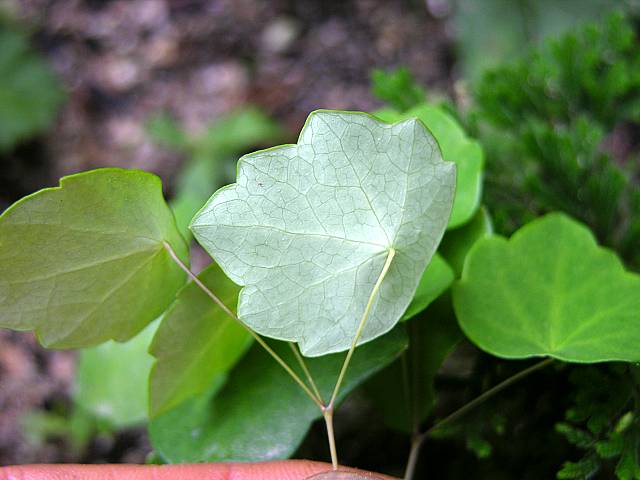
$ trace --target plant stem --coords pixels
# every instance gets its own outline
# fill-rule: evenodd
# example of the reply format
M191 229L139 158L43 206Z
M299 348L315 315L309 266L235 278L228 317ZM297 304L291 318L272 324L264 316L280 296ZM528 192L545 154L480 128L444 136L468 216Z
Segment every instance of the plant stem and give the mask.
M476 407L508 387L535 372L549 365L555 361L551 358L547 358L517 373L484 392L474 399L435 424L424 432L414 436L412 442L411 449L404 480L412 480L414 474L420 448L427 436L428 436L438 429L458 419Z
M394 248L389 248L387 258L382 270L373 288L369 298L362 317L358 326L358 328L344 362L327 408L332 409L334 405L351 359L364 328L377 295L383 281L388 271L396 252Z
M332 463L332 468L335 472L338 468L338 459L333 426L333 408L329 409L325 408L323 411L323 416L325 421L330 450L331 459Z
M418 460L421 447L424 442L426 435L422 434L417 434L412 437L411 446L409 457L406 468L404 478L406 480L412 480L415 473L415 469L417 465L417 460Z
M508 387L534 372L551 364L554 360L550 357L517 373L484 392L474 399L438 422L423 433L426 437L436 430L458 419L474 408Z
M167 242L163 242L163 246L168 252L174 261L201 290L209 297L230 317L242 325L245 329L256 341L260 346L264 348L304 391L319 408L324 411L324 406L320 399L315 396L315 395L302 380L287 364L266 342L263 338L241 321L234 312L225 305L181 260L177 255L173 249Z
M315 382L311 373L298 349L297 345L292 342L288 342L298 362L305 374L317 398L324 406L324 402L322 396Z

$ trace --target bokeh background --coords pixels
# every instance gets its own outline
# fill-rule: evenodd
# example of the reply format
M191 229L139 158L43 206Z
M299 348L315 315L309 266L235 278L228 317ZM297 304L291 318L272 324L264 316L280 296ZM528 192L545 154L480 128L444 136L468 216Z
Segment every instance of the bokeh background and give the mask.
M294 140L309 112L319 108L373 111L384 104L372 90L372 73L404 67L432 98L441 98L463 110L469 101L469 90L488 68L519 58L543 40L603 18L613 8L635 9L633 2L606 0L70 0L0 0L0 212L22 196L55 184L62 175L104 166L140 168L160 175L169 199L187 188L207 194L232 178L234 160L242 153L261 147ZM76 414L77 353L42 351L31 334L0 331L0 463L63 462L144 462L152 452L143 427L121 428ZM356 402L344 407L341 438L351 446L347 457L363 467L399 470L406 456L406 440L366 421L366 408ZM640 129L628 124L610 139L611 149L623 157L638 147ZM326 459L322 426L316 426L298 455ZM435 458L453 454L454 449L442 447L427 454ZM481 455L462 452L463 460L472 467ZM463 358L456 367L461 377L469 373ZM186 209L196 199L180 198Z

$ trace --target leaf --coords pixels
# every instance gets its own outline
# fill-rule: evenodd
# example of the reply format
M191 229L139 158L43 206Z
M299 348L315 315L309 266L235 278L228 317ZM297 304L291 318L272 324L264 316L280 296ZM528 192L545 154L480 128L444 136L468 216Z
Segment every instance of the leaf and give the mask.
M455 310L461 327L467 336L482 349L497 356L507 358L523 358L535 356L551 356L568 362L640 361L640 276L626 271L614 253L598 246L590 231L581 224L562 214L550 214L524 226L508 240L496 236L480 240L469 253L461 281L453 288Z
M150 352L156 359L150 378L150 405L151 415L155 416L174 407L186 399L202 393L209 389L213 379L228 372L243 355L251 343L251 337L237 321L228 317L195 283L190 283L180 291L175 302L166 313L150 348ZM217 265L212 264L199 275L200 280L212 289L225 305L235 311L238 295L240 289L227 278Z
M147 350L157 329L158 322L153 322L132 339L124 343L109 341L92 348L83 349L80 353L75 382L74 401L96 417L106 421L114 428L123 428L142 423L147 420L148 402L147 382L153 361Z
M99 169L62 178L59 187L44 189L17 202L0 216L0 327L22 330L34 330L44 347L75 348L94 345L112 339L123 341L131 338L165 310L184 281L184 275L163 246L163 242L169 243L181 258L186 258L188 249L176 229L173 217L162 196L161 181L155 176L141 171L117 169Z
M0 10L0 80L0 151L6 151L19 142L49 127L58 108L64 99L64 95L56 78L42 58L30 48L28 36L10 25L8 20L3 18Z
M229 381L213 398L204 396L185 402L178 407L152 421L150 427L151 440L154 447L168 463L227 461L264 461L287 458L292 455L304 437L312 422L321 417L320 411L284 371L258 345L254 346L229 375ZM403 328L399 327L390 333L360 348L355 352L340 393L340 400L365 379L397 357L406 347L406 336ZM319 358L308 359L307 363L325 400L329 397L344 358L340 353ZM289 365L295 365L295 359L287 345L278 342L275 348ZM216 393L219 385L214 385L212 394Z
M424 422L431 413L436 403L436 393L434 387L435 378L443 362L463 338L454 316L449 295L438 298L420 317L412 319L408 325L410 336L410 344L404 359L399 359L378 373L365 384L366 391L387 426L403 432L413 433L413 415L419 423ZM409 383L408 388L405 381Z
M273 338L298 342L304 355L316 356L348 349L375 283L379 276L391 248L396 251L359 343L371 340L390 330L404 313L444 231L453 199L455 176L454 165L442 161L436 142L419 121L411 120L393 125L383 124L365 113L318 111L310 115L296 145L286 145L246 155L239 160L237 182L216 192L194 219L191 228L196 238L214 258L232 280L242 286L238 309L239 317L260 334Z
M413 299L401 319L401 321L405 321L415 316L421 312L426 308L437 298L448 289L453 282L455 277L454 273L447 263L437 252L432 259L421 279Z
M488 212L485 207L481 207L470 221L464 225L460 227L446 232L439 248L439 252L455 272L456 277L460 277L462 273L465 260L469 251L478 240L490 236L493 232L493 226Z
M482 175L484 163L484 157L482 149L479 143L469 138L459 124L443 109L427 103L423 103L403 113L391 110L382 110L375 113L377 117L389 122L416 118L421 120L427 127L436 139L442 152L442 156L445 161L455 162L457 169L456 190L452 213L448 225L448 229L455 228L469 221L473 216L479 207L482 191Z

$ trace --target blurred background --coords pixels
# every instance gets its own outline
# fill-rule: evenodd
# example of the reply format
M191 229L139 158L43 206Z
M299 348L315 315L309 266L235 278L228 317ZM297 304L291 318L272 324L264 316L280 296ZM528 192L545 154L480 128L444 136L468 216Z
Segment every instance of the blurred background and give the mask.
M635 26L635 2L608 0L43 0L0 0L0 212L18 199L41 188L56 185L60 176L103 166L139 168L159 174L181 223L220 185L232 181L235 161L243 152L294 140L309 112L318 108L374 111L387 103L400 109L425 96L446 105L475 136L479 130L472 114L476 84L492 90L486 79L491 69L523 59L547 39L579 30L583 24L603 22L610 11L620 8ZM132 395L125 405L101 404L99 389L109 387L108 369L101 370L100 386L81 384L109 353L94 349L83 371L76 352L50 352L39 348L31 334L0 331L0 464L43 462L145 462L151 451L144 427L144 399L137 404ZM391 471L404 463L407 440L379 426L352 443L351 460L361 466ZM608 153L622 164L632 155L637 165L640 128L633 117L610 121L602 136ZM455 455L468 468L477 468L488 448L483 438L469 438L459 451L455 444L437 448L427 455ZM299 454L325 459L323 429L316 425ZM509 233L527 215L507 207L496 215L498 232ZM499 176L491 174L493 140L487 144L488 202L501 203ZM639 48L636 39L630 54L635 82L632 93L638 95ZM343 439L362 432L362 422L348 420ZM515 199L528 213L537 208L530 199ZM357 403L345 415L361 410ZM139 374L143 384L146 364ZM638 260L627 257L630 266Z

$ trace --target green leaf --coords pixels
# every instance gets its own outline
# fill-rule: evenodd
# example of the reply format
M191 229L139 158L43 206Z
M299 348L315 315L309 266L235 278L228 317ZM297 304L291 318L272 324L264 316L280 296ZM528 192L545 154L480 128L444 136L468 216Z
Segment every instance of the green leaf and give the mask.
M421 120L427 127L436 139L440 147L444 160L454 162L457 168L456 189L454 204L448 226L449 229L457 227L465 223L471 219L479 207L482 190L482 176L484 161L483 151L479 143L469 138L456 120L440 107L424 103L402 113L391 110L381 110L374 114L383 120L391 122L413 118Z
M226 374L246 351L252 339L242 325L228 316L194 283L190 283L180 291L175 302L166 313L150 348L150 352L156 359L150 378L150 405L151 415L155 416L174 407L183 401L208 390L214 378ZM238 295L240 289L227 278L217 265L212 264L199 275L200 280L215 292L225 305L235 311Z
M147 383L153 360L147 351L159 322L153 322L134 338L124 343L110 341L89 349L84 349L80 353L76 376L74 398L79 405L96 417L106 421L114 428L123 428L142 423L147 420L148 400Z
M162 196L161 181L155 176L141 171L117 169L101 169L61 178L59 187L44 189L17 202L0 216L0 263L2 270L0 281L0 326L17 330L34 330L44 346L60 348L74 348L93 345L112 339L123 341L131 338L165 310L184 281L184 275L163 246L163 242L169 243L181 258L187 258L187 247L176 229L174 219Z
M254 346L229 375L229 382L214 396L204 396L185 402L178 407L152 421L150 427L151 440L154 447L168 463L227 461L263 461L288 458L302 441L312 422L321 417L320 410L291 379L258 345ZM406 347L406 337L403 328L399 327L387 335L358 349L354 355L340 393L341 400L355 387L399 355ZM345 355L335 354L324 357L309 359L307 363L325 400L329 397ZM274 347L289 365L295 365L295 358L287 345L279 342ZM214 385L212 395L220 386Z
M465 260L469 251L478 240L490 236L493 232L493 228L490 216L486 208L481 207L470 221L464 225L460 227L446 232L439 248L439 252L455 272L456 277L460 277L462 273Z
M436 403L436 393L434 387L434 382L441 365L462 339L463 335L458 326L452 309L450 296L446 295L439 298L419 317L412 319L408 325L410 336L410 344L404 359L399 359L377 374L365 384L365 389L386 425L397 430L409 433L413 431L413 419L420 423L426 420L431 413Z
M436 299L450 287L454 280L455 276L453 271L442 257L436 252L421 279L413 299L401 319L405 321L417 315L425 309Z
M10 25L8 20L2 18L2 12L0 12L0 78L0 151L7 150L20 141L49 127L58 108L64 99L64 95L56 78L42 58L30 48L28 36Z
M591 232L584 226L562 214L550 214L524 226L508 240L497 236L480 240L469 253L461 281L454 288L455 311L463 331L479 347L497 356L507 358L523 358L535 356L549 356L571 362L636 361L640 359L640 276L627 272L615 254L598 246Z
M278 147L243 156L239 162L237 182L216 192L194 219L191 228L196 238L216 260L231 279L244 287L240 295L238 312L241 319L259 333L273 338L298 342L304 355L316 356L348 349L370 296L391 248L396 252L361 337L361 343L374 339L393 328L410 303L419 281L441 238L449 216L454 193L455 169L454 164L442 161L436 142L420 122L413 119L389 126L366 114L350 112L318 111L310 115L297 144Z

